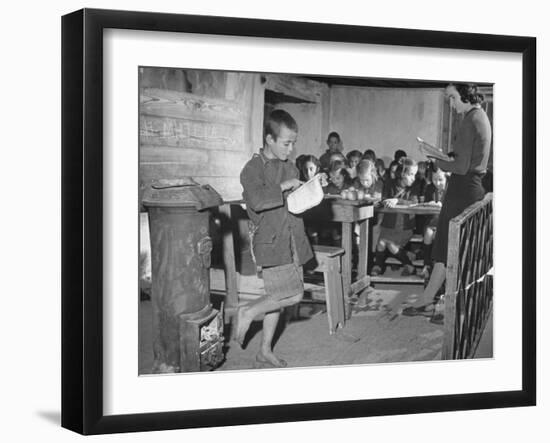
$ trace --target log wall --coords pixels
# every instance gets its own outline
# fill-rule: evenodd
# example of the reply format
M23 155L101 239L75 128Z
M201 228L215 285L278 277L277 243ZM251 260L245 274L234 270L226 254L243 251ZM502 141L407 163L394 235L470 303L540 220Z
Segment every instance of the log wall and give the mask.
M239 174L242 167L261 143L261 130L263 114L263 101L257 98L264 93L257 74L160 68L140 68L140 191L144 190L153 179L190 176L202 184L209 183L226 199L236 199L241 197Z

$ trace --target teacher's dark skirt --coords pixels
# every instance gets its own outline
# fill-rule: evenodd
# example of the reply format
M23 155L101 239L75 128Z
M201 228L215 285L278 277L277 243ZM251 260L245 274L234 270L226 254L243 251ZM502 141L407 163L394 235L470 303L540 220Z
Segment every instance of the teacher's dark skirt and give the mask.
M432 252L432 258L434 262L441 262L446 264L447 260L448 243L449 223L451 219L459 215L468 207L474 203L484 198L485 191L482 185L483 174L473 173L469 173L465 175L452 174L450 178L447 190L438 221L436 235Z

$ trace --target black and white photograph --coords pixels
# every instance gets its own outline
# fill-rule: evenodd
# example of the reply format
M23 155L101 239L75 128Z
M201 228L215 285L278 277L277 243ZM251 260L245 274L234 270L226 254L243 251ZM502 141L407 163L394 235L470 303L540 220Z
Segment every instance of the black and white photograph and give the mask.
M186 67L139 66L139 189L136 215L139 219L139 375L361 365L493 358L493 173L493 135L495 100L492 83L455 79L442 80L310 75L306 74L209 70Z
M3 9L2 52L3 303L2 442L76 442L93 435L94 441L259 443L371 441L455 443L545 441L550 410L549 351L550 322L545 322L550 214L544 198L550 192L544 139L549 118L550 30L542 1L513 4L467 0L449 5L431 0L380 2L218 1L185 2L136 0L8 2Z

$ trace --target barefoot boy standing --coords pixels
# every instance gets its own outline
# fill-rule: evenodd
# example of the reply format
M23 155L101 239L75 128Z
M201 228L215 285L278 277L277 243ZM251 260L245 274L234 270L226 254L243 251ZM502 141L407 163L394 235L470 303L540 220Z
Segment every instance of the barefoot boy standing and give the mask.
M282 110L275 110L269 116L264 127L264 147L247 162L240 175L244 198L251 223L252 244L251 249L257 266L261 267L266 294L253 303L238 309L237 318L236 340L242 345L247 331L251 323L256 316L265 314L263 321L263 334L260 350L255 359L260 367L284 367L288 364L272 352L272 341L282 308L298 303L303 297L303 275L302 266L314 256L306 236L302 219L295 216L287 210L286 198L289 192L299 187L302 183L298 180L299 172L292 162L287 160L296 143L298 127L291 115Z

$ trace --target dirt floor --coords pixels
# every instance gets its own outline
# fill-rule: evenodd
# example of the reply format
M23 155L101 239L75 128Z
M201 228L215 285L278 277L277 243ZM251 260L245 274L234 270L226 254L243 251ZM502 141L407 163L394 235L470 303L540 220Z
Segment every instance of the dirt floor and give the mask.
M301 304L298 317L281 321L273 352L288 362L289 367L299 367L437 360L441 358L443 334L443 326L431 323L428 317L407 317L400 315L401 307L415 300L422 290L422 286L416 285L379 285L369 292L366 299L354 305L351 318L337 334L330 335L325 307L318 304ZM217 371L255 368L255 358L261 338L261 322L254 322L247 336L244 349L235 343L227 340L225 360ZM151 334L152 330L151 317L151 302L147 300L140 303L139 334L139 374L150 374L153 360ZM492 358L492 319L491 317L475 358ZM230 337L229 329L225 336Z

